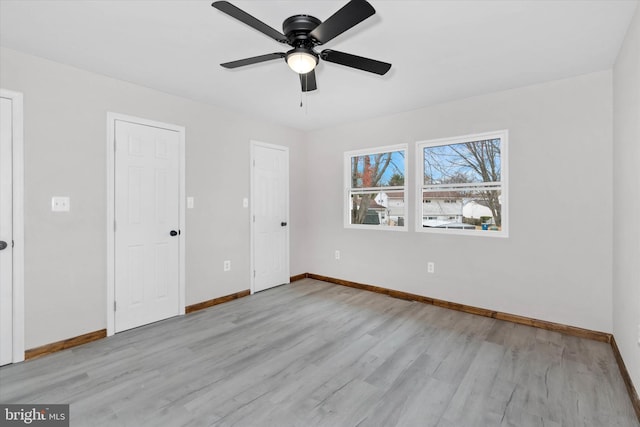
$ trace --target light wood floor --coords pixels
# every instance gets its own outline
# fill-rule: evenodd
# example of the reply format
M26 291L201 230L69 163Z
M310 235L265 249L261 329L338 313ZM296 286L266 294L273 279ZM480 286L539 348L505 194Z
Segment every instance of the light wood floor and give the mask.
M0 400L4 403L71 403L71 426L155 426L278 426L412 426L466 427L475 426L639 426L609 345L482 317L307 279L198 312L150 325L38 359L0 368Z

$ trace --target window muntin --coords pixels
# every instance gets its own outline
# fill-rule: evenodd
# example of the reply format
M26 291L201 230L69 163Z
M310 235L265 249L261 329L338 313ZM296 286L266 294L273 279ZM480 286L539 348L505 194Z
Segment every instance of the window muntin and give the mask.
M400 230L407 230L407 197L406 178L407 164L406 159L407 145L382 147L375 149L354 151L345 153L345 179L347 183L346 194L347 205L345 215L345 227Z
M416 229L422 231L477 235L488 235L505 237L508 235L506 194L507 172L506 156L507 130L493 133L480 134L419 143L417 147L419 170L420 193L417 200L422 200L418 207L419 214Z

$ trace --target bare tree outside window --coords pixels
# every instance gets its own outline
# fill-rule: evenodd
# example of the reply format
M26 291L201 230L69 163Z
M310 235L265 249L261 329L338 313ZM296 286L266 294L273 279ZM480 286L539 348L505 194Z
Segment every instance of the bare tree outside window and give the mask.
M402 199L401 207L404 212L405 157L405 150L400 150L377 153L350 155L350 224L379 225L397 225L404 220L404 213L400 222L398 212L394 212L389 206L389 197L392 204L398 197Z
M449 184L484 183L501 183L501 156L500 139L492 139L448 145L429 147L424 148L424 184L428 185ZM495 225L500 227L502 222L500 200L500 190L484 189L472 192L466 191L462 187L459 191L460 196L468 199L473 197L488 207L491 211Z
M479 230L486 231L497 231L496 235L507 236L506 224L506 170L505 155L507 134L507 130L482 134L422 142L418 144L418 153L422 157L421 162L422 224L424 229L444 228L457 230L462 233L474 233Z

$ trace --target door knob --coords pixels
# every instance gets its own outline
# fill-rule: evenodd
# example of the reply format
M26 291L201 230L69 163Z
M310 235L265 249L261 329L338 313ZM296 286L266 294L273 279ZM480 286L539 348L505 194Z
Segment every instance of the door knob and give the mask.
M170 236L177 236L179 233L179 231L173 230L170 231Z
M283 227L287 226L287 222L281 222L281 226Z
M0 241L0 250L4 250L7 246L7 242L3 241Z

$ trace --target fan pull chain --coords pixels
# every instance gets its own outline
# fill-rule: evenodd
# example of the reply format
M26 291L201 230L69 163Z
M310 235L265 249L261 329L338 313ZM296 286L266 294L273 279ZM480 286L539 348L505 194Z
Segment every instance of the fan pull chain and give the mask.
M308 112L307 93L301 93L300 109L301 107L302 109L304 105L305 111L305 115L309 114L308 113ZM303 95L304 97L304 103L303 100Z
M309 114L308 113L308 105L306 101L307 101L307 92L304 92L304 90L301 90L300 107L300 108L305 107L305 115ZM305 83L305 87L309 88L308 87L308 74L304 74ZM306 102L303 102L303 96L304 97L304 101Z
M305 90L301 89L300 106L301 109L303 106L303 99L304 91ZM306 77L306 75L304 76L305 80L305 87L306 85L307 75Z

